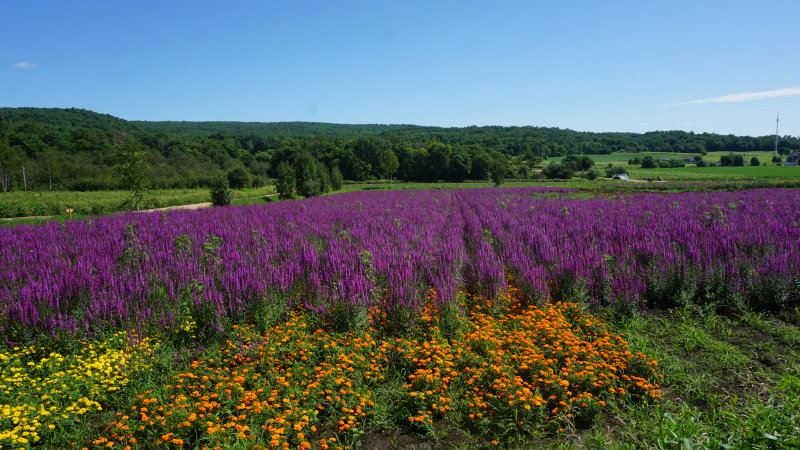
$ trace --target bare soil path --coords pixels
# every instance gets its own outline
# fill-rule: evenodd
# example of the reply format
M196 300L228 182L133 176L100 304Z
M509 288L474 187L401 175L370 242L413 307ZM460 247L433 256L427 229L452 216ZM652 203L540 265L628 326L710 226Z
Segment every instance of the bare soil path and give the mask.
M201 203L181 205L177 205L158 208L143 210L138 211L140 212L153 212L175 210L193 210L211 207L213 203L209 202L205 202Z

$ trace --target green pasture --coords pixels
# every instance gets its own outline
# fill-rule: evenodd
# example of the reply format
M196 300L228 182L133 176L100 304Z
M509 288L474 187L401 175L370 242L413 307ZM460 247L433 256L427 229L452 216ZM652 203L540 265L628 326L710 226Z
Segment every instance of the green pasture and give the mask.
M637 153L631 152L616 152L609 154L588 155L598 164L612 163L619 164L626 164L630 160L637 157L640 159L646 156L650 156L657 160L662 158L673 159L682 159L687 158L692 159L699 155L696 153L676 153L654 152L641 152ZM753 156L757 157L761 163L770 163L774 152L765 150L745 153L739 153L744 157L747 165ZM721 151L711 152L705 155L700 155L706 162L718 162L722 156L730 154L731 152ZM559 162L564 158L560 156L548 158L547 162Z
M660 176L664 181L723 181L768 179L773 180L783 179L790 180L800 180L800 167L768 166L746 166L734 167L730 166L720 167L697 167L692 164L682 168L665 168L643 169L637 166L628 166L628 172L632 178L637 179L656 178Z

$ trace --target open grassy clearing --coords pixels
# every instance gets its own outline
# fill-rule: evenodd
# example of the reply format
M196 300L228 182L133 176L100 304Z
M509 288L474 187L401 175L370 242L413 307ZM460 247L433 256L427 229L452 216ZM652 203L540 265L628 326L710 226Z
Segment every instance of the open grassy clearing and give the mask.
M588 155L597 163L626 163L630 160L636 158L642 159L645 156L650 156L657 160L663 158L674 159L682 159L687 158L692 159L699 155L696 153L675 153L653 152L641 152L637 153L629 152L615 152L610 154L606 154ZM758 158L762 164L770 162L774 153L771 151L753 151L755 152L741 153L749 164L749 159L754 156ZM717 151L715 152L709 152L705 155L700 155L706 162L719 162L721 157L729 154L731 152ZM552 157L547 160L552 161L560 162L564 157Z
M748 180L752 181L759 180L776 180L783 179L788 180L800 178L800 167L769 166L709 167L700 168L691 166L680 168L666 168L644 169L636 167L629 167L628 171L631 177L640 179L661 177L666 180L675 181L727 181Z
M32 191L28 192L18 191L0 194L0 217L55 216L55 218L67 218L65 210L70 207L79 217L108 214L122 211L121 206L130 195L130 191ZM211 201L208 189L172 189L170 190L154 190L148 191L144 209L199 203ZM275 193L273 185L260 188L253 188L238 190L233 190L233 199L239 199L262 196Z

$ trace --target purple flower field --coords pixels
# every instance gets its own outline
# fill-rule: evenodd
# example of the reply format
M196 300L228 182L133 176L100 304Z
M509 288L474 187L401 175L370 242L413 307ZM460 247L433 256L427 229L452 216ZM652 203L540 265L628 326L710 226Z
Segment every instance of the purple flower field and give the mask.
M207 311L221 320L235 320L262 303L291 299L323 312L333 307L376 306L387 308L418 308L431 286L442 303L454 301L461 289L492 296L504 287L508 271L532 302L554 299L579 300L633 310L685 301L739 301L757 308L778 309L797 304L800 299L800 190L778 189L704 193L644 194L584 198L566 189L512 188L492 189L359 192L273 204L145 214L125 214L82 221L0 229L0 333L8 337L21 331L80 333L127 327L172 325L181 311Z

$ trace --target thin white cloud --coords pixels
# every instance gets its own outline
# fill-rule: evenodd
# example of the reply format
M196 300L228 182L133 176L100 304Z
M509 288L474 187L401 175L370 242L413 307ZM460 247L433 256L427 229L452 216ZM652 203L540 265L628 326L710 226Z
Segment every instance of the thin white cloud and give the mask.
M716 97L689 101L663 105L661 106L679 106L693 104L718 103L737 102L741 102L789 96L800 95L800 86L774 90L755 92L732 94Z
M15 63L12 68L19 69L34 69L38 67L39 66L35 63L23 61L22 61Z

